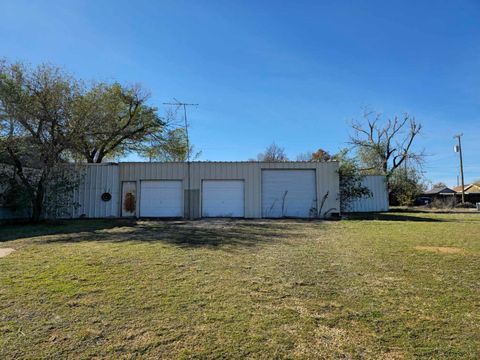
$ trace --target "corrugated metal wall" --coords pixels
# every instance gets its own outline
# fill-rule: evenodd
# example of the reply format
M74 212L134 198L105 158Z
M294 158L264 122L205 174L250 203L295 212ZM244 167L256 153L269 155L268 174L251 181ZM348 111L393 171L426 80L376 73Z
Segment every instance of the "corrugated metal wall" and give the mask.
M262 169L316 169L316 191L319 205L324 195L329 193L323 206L321 215L328 211L333 212L339 212L339 194L338 163L334 162L318 163L296 162L269 163L253 162L191 162L190 186L188 186L187 163L139 163L99 164L85 164L83 180L74 195L74 199L80 206L73 209L71 217L76 218L83 216L92 218L113 217L121 217L121 187L123 181L132 181L136 186L138 195L141 180L182 180L184 190L191 189L197 196L192 197L194 204L189 208L194 218L200 216L201 202L200 194L203 180L229 179L245 181L245 216L249 218L258 218L262 217L261 202L262 197L261 190ZM349 211L355 212L388 211L388 195L385 176L366 176L363 182L373 193L373 197L354 200L350 206ZM112 194L112 199L106 202L102 200L101 195L105 192ZM6 211L0 212L0 218L7 218L13 216ZM137 196L137 209L140 209L140 196ZM188 207L184 209L186 217Z
M372 176L367 176L363 179L362 184L370 189L372 196L368 198L363 198L352 201L348 208L348 212L377 212L388 211L389 209L388 191L387 186L386 177L381 175L370 175Z
M81 170L83 173L82 180L77 191L75 190L74 199L80 206L74 208L72 217L76 218L82 216L91 218L114 217L120 217L120 193L119 164L88 164ZM110 193L112 197L110 201L104 201L100 198L104 192Z
M135 163L120 163L120 182L127 181L136 181L139 190L141 180L182 180L184 189L201 190L202 180L228 179L245 181L245 217L250 218L258 218L262 217L261 208L261 179L262 169L315 169L317 181L317 197L320 201L328 192L322 211L322 215L328 210L332 212L339 212L339 196L338 163L334 162L317 163L299 162L266 163L258 162L192 162L190 170L190 187L188 183L188 172L186 163L154 163L139 162ZM192 204L192 208L201 208L201 204ZM139 208L141 200L138 195L137 200L137 209Z

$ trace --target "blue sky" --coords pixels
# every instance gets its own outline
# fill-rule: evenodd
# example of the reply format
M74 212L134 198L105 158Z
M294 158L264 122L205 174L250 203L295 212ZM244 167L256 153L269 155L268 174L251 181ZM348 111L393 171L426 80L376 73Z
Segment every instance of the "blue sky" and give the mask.
M480 178L480 20L480 2L476 1L231 1L172 0L156 1L0 1L2 17L0 24L0 57L33 63L50 62L61 66L83 79L118 80L127 83L140 83L152 92L151 103L162 109L162 103L175 97L183 101L199 103L199 107L190 111L192 141L202 152L202 160L244 160L254 157L273 141L285 148L292 159L299 153L322 148L333 152L347 145L350 120L360 118L365 107L382 112L387 116L408 112L424 125L423 135L416 144L429 154L425 168L427 178L455 185L458 171L457 155L453 151L454 133L463 132L466 182Z

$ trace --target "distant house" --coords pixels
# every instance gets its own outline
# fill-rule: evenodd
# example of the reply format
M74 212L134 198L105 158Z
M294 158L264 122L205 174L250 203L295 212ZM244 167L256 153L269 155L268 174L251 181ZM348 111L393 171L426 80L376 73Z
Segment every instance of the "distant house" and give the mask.
M426 191L421 197L428 198L432 201L436 199L443 199L450 198L456 194L454 190L447 187L435 187L431 189Z
M465 201L469 202L474 203L480 202L480 184L477 184L473 183L471 184L465 185L464 189L465 193ZM458 200L461 196L462 192L462 186L457 186L452 189L454 190Z

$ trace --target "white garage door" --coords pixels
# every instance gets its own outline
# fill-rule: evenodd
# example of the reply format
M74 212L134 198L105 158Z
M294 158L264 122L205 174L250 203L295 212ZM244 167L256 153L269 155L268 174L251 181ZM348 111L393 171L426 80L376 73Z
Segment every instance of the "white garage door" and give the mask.
M305 218L310 216L311 209L316 206L316 189L315 170L262 170L262 213L263 217L271 218L282 217L300 217Z
M145 217L183 217L183 200L182 181L141 181L140 208L140 216Z
M204 180L202 184L202 217L244 217L244 182L236 180Z

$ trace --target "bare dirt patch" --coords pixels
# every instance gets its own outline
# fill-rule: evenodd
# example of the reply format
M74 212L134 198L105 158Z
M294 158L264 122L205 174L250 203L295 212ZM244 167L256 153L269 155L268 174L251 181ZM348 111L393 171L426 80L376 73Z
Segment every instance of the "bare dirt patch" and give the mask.
M454 254L463 253L464 249L456 247L445 247L425 246L416 246L415 248L416 250L433 252L437 253Z
M3 257L4 257L10 254L16 250L12 248L0 248L0 258Z

